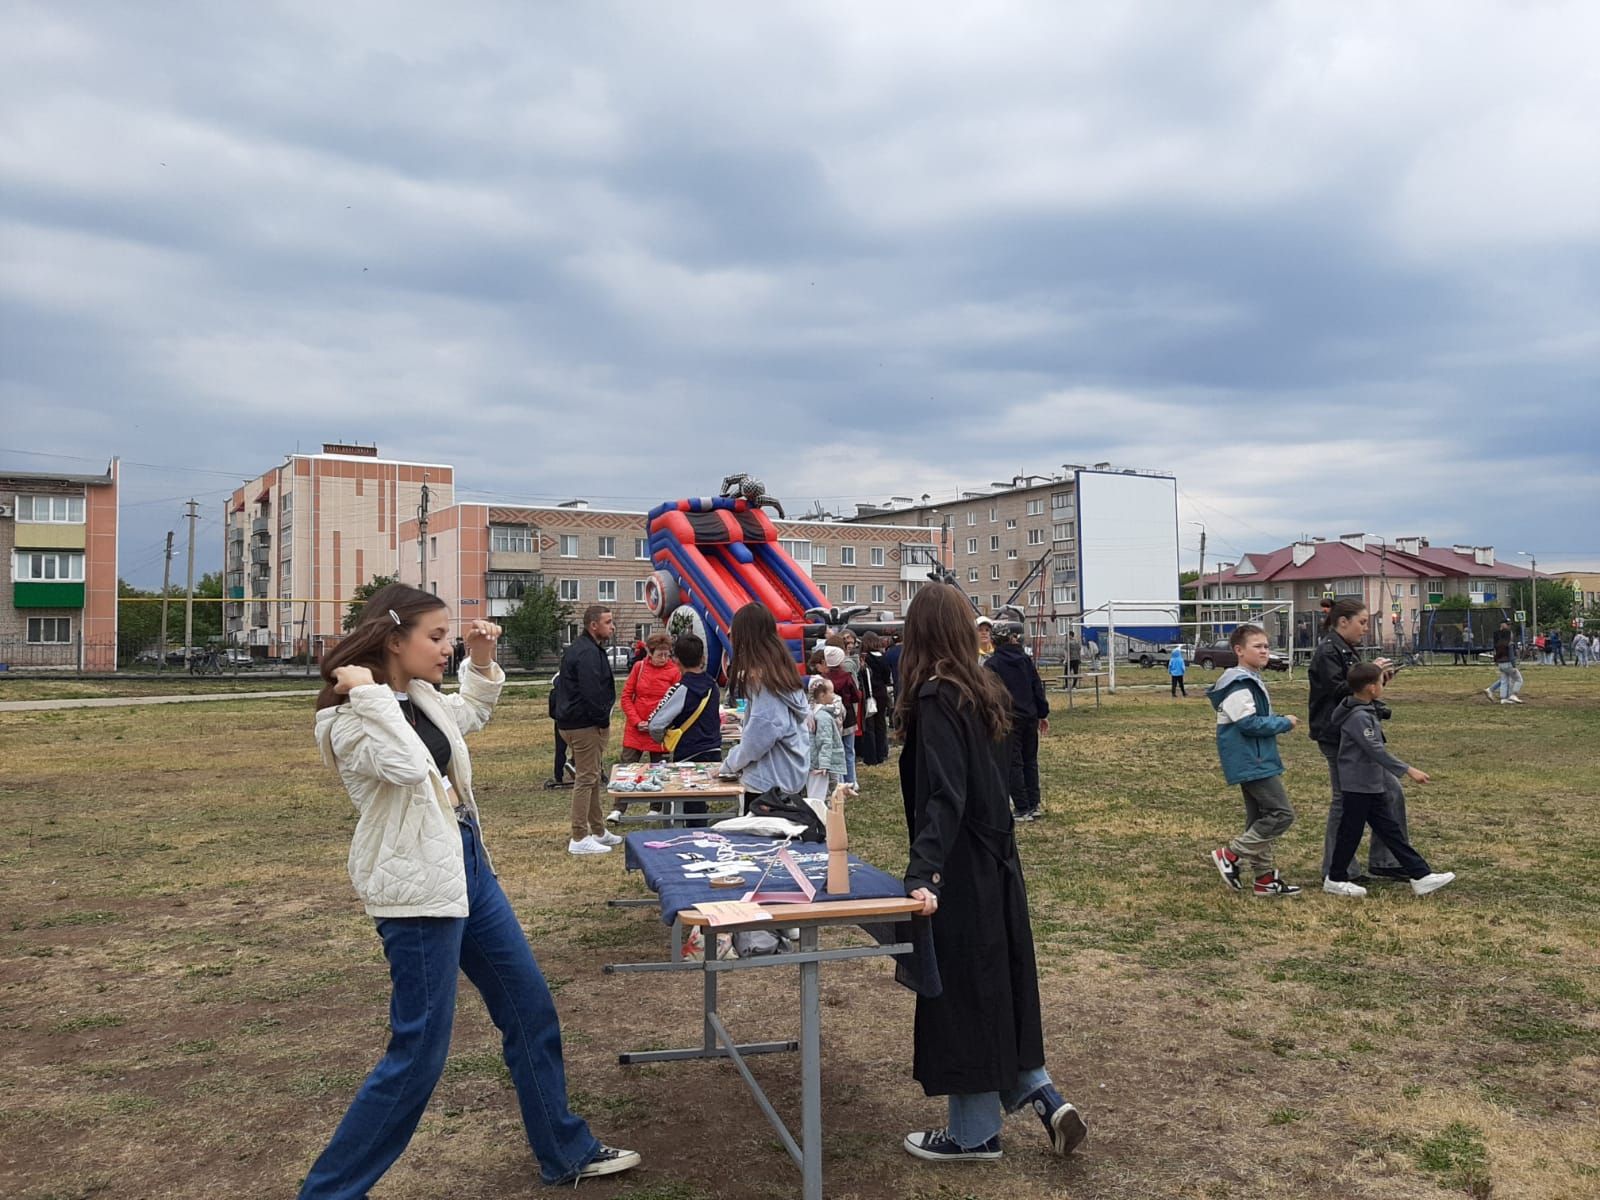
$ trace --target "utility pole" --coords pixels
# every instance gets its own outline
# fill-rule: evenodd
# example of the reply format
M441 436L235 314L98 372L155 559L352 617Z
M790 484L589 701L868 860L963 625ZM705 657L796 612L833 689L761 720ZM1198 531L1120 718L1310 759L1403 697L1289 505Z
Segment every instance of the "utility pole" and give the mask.
M1204 522L1190 520L1189 524L1197 526L1201 529L1199 548L1199 572L1197 580L1195 642L1197 650L1199 645L1204 611L1205 565L1207 530ZM1180 642L1182 639L1181 605L1180 603L1179 620Z
M186 503L188 510L186 517L189 523L187 563L184 662L186 669L190 664L190 658L193 636L194 564L195 530L198 517L198 506L196 500L192 499Z
M425 471L421 488L420 501L418 509L419 533L418 539L420 570L420 586L423 591L428 591L427 543L428 533L430 494Z
M1379 646L1381 651L1384 640L1383 633L1384 626L1383 622L1389 617L1390 599L1387 585L1386 568L1387 544L1385 539L1380 545L1380 600L1383 610L1380 616L1379 625ZM1399 647L1397 638L1397 652Z
M1530 577L1531 611L1534 638L1539 635L1539 628L1537 602L1537 577L1536 573L1537 561L1535 556L1530 555Z
M168 631L168 600L170 588L170 573L173 550L174 532L167 531L164 563L161 608L161 623L157 659L158 671L164 671L166 663L166 651Z

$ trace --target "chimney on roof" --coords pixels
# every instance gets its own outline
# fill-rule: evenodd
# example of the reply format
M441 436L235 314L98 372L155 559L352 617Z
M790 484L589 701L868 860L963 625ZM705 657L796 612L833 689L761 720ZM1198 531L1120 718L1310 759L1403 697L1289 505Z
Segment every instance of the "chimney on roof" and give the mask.
M1365 552L1366 540L1367 535L1363 532L1341 535L1340 542L1346 546L1356 550Z
M1416 536L1396 537L1395 544L1395 549L1401 553L1414 555L1419 553L1426 543L1426 539Z
M1474 548L1468 545L1457 544L1452 545L1452 551L1456 554L1464 556L1472 556L1474 553Z
M1474 559L1477 564L1485 566L1494 566L1496 561L1493 546L1474 547Z
M1292 557L1293 565L1297 567L1302 565L1313 557L1317 544L1313 541L1299 541L1294 544L1292 551Z
M580 510L589 508L589 501L581 498L578 498L561 503L557 507L564 509Z

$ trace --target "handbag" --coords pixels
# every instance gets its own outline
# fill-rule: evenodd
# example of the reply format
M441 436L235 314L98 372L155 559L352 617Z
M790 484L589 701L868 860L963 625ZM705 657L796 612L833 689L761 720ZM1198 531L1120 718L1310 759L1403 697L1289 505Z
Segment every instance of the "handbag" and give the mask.
M704 711L710 698L709 690L702 697L701 701L687 720L680 725L669 727L664 733L661 744L669 753L673 752L686 731L694 725Z
M806 831L798 836L801 842L822 842L826 840L826 831L822 820L802 795L788 793L778 787L773 787L750 800L746 810L749 815L765 817L775 817L804 826Z

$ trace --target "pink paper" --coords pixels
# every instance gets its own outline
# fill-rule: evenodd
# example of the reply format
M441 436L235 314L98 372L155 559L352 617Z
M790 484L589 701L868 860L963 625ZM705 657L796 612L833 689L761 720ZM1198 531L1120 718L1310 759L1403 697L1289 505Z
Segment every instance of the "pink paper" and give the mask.
M795 884L800 890L795 892L768 890L765 885L772 868L770 864L759 880L755 888L742 897L742 901L760 904L813 903L816 892L815 885L811 883L785 846L777 852L773 861L784 866Z

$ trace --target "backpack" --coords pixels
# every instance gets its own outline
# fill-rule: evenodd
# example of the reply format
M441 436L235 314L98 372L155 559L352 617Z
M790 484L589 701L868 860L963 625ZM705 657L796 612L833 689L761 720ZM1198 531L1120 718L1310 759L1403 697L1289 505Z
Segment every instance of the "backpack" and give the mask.
M806 842L821 843L826 841L826 829L816 812L801 795L787 793L779 787L773 787L748 802L746 813L755 816L779 818L805 827L805 832L801 834L799 840Z

